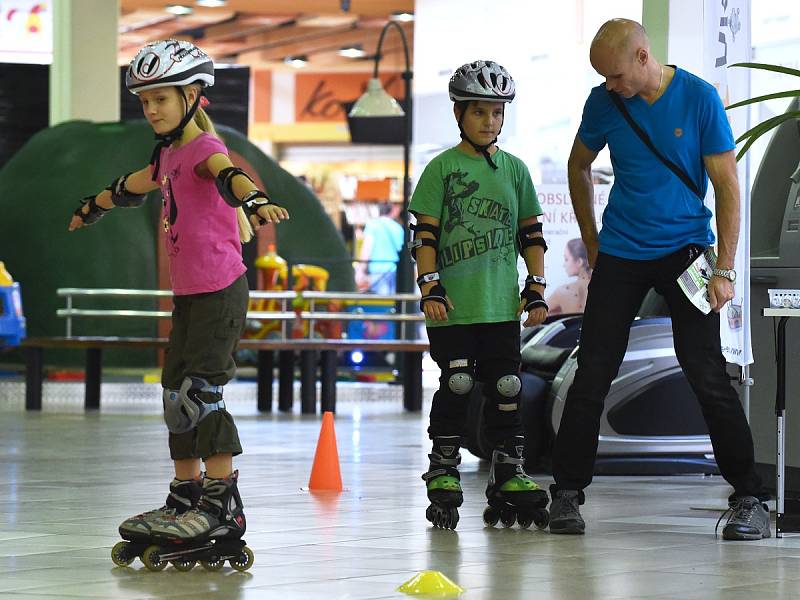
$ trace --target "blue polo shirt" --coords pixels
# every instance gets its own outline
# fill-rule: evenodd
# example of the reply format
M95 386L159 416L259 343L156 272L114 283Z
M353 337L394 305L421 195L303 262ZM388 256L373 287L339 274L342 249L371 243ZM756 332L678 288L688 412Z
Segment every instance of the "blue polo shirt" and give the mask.
M605 83L593 88L585 105L577 137L591 150L596 152L608 145L615 177L599 235L601 252L628 259L649 260L663 257L689 244L710 245L715 241L710 225L711 212L693 192L652 153L636 134L613 103L605 88ZM735 148L734 138L718 93L712 85L682 69L678 69L664 94L651 106L638 95L623 101L634 121L644 130L661 153L679 166L696 184L705 196L709 180L701 157L730 151Z

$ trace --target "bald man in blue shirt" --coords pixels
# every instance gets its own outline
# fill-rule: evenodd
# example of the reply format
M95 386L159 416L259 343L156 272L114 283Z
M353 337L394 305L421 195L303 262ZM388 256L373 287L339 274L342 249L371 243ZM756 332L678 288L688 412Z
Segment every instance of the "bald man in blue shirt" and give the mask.
M731 513L722 533L725 539L756 540L770 536L767 496L755 471L752 435L737 394L728 377L719 337L719 311L734 295L734 262L739 230L739 194L733 136L717 91L709 83L677 67L659 64L650 53L649 41L640 23L618 18L603 24L590 46L591 65L606 81L590 92L568 163L569 185L573 206L593 271L581 333L576 376L568 394L553 451L553 477L550 532L581 535L586 528L578 507L585 502L584 490L591 483L604 400L626 352L630 326L647 292L652 288L665 297L671 313L676 356L702 407L719 469L734 490L729 499ZM713 213L702 203L710 180L715 192L719 258L707 288L712 311L706 316L689 301L677 284L678 277L715 239L709 223ZM594 216L591 165L605 145L609 147L615 178L599 234ZM643 141L623 114L624 109L650 140L650 145ZM654 152L658 152L678 169L668 167Z

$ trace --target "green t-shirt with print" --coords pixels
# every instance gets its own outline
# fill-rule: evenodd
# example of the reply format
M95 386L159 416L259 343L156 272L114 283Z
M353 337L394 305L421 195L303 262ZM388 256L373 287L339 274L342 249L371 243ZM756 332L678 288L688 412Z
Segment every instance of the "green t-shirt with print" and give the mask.
M542 213L528 169L520 159L499 149L491 156L498 168L493 170L482 155L472 156L454 147L439 154L424 169L410 201L409 211L416 215L426 215L439 219L440 225L437 265L441 280L454 306L448 313L448 321L427 321L427 326L437 326L514 321L519 303L517 260L519 253L517 238L519 221Z

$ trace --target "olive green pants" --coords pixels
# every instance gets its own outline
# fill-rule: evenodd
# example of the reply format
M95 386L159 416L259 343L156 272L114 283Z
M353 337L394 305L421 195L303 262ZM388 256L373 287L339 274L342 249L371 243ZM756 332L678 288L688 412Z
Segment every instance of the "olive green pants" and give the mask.
M225 385L234 377L236 368L233 354L243 332L248 304L249 291L246 279L243 275L227 287L216 292L179 296L175 296L171 330L162 377L162 386L168 390L178 390L185 378L190 375L204 379L212 385ZM204 458L218 454L240 454L242 450L237 429L232 416L226 409L214 411L200 421L193 430L179 434L169 433L170 456L174 460L193 458Z

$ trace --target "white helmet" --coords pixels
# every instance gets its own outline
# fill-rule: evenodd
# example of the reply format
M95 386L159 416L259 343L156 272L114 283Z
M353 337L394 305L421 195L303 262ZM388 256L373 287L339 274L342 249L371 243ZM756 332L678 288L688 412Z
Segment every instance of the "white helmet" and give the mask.
M511 102L515 96L515 85L513 79L505 68L495 62L487 60L479 60L461 66L453 74L449 83L449 96L452 101L488 101Z
M130 63L126 75L126 86L129 91L135 94L145 90L168 86L181 86L199 82L203 86L214 86L214 62L205 53L190 42L175 40L163 40L149 44L141 49Z

